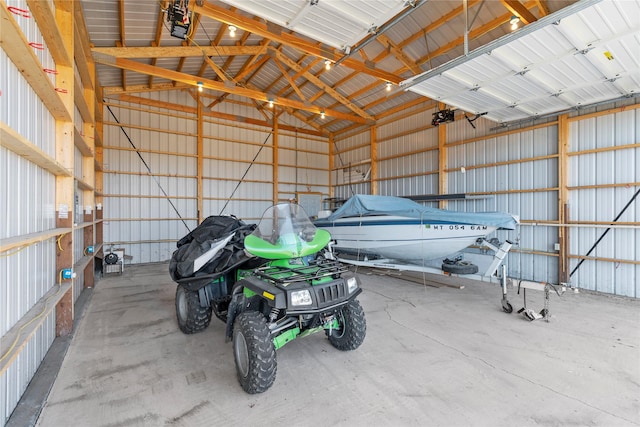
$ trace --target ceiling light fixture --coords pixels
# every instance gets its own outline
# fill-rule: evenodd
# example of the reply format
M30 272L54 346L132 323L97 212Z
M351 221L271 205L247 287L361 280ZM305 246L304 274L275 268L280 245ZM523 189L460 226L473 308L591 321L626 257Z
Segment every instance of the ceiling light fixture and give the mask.
M520 21L520 20L517 16L513 15L510 20L511 28L512 31L516 30Z
M234 38L237 30L237 27L233 26L234 25L230 25L228 26L230 37Z
M325 119L325 112L323 109L321 112L321 119Z
M386 91L391 91L392 87L392 83L391 82L387 82L386 85Z
M269 108L273 108L274 106L274 101L271 99L268 100Z
M197 81L198 91L201 92L203 91L203 84L200 80L198 83Z
M327 59L326 61L325 59L324 65L325 63L325 68L327 71L331 69L331 61Z

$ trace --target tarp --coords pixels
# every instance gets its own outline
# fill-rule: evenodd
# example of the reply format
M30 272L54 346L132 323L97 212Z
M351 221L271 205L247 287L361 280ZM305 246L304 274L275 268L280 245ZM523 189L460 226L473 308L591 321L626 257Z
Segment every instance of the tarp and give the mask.
M458 224L481 225L493 226L503 229L513 230L518 222L514 216L508 213L500 212L467 212L444 210L423 206L409 199L391 196L359 195L354 195L328 217L317 222L332 222L341 218L377 215L390 215L422 219L426 222L434 221Z
M244 250L244 237L252 233L256 226L252 224L248 225L241 220L231 216L209 216L199 226L177 242L178 249L173 252L169 267L170 274L173 280L188 284L190 289L194 290L205 285L218 275L223 274L232 268L242 264L252 258L247 255Z

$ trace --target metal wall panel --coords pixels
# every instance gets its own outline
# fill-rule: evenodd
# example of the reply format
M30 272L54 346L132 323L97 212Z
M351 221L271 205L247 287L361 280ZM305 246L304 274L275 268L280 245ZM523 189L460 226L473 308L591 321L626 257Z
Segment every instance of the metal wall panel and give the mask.
M112 101L111 110L152 171L160 177L150 178L144 165L109 111L105 111L104 152L104 219L105 248L123 247L133 263L165 261L169 259L175 247L175 242L196 226L197 210L197 123L193 114L178 112L174 117L163 107L150 107ZM270 205L273 193L273 136L267 128L206 117L203 123L203 215L233 214L245 219L259 219L264 209ZM289 166L281 168L279 180L294 182L298 176L305 189L325 186L324 193L328 191L328 173L309 168L328 164L328 144L317 139L288 131L281 134L280 163L298 164L297 168ZM265 120L254 106L242 101L225 103L216 107L217 111ZM190 95L182 91L166 91L139 95L146 98L183 105L196 106ZM183 224L156 184L156 180L160 183L187 224ZM315 151L327 150L326 156L315 152L299 152L296 159L293 151L283 147L297 147L302 150ZM290 184L282 184L277 190L282 193L289 191Z
M0 98L0 120L34 144L50 156L55 158L55 139L51 136L55 134L55 120L44 106L32 88L24 80L20 72L2 49L0 49L0 68L4 70L0 74L0 85L3 94ZM39 126L33 126L34 121Z
M570 151L576 154L570 157L569 172L569 185L576 188L570 192L570 220L610 223L620 214L638 191L638 187L630 184L640 182L640 151L637 147L606 151L597 151L611 147L633 145L640 139L640 112L638 108L625 111L623 107L617 112L573 122L570 129ZM636 227L608 229L604 227L596 228L572 227L570 231L571 255L584 256L592 250L589 256L621 260L636 261L640 259L640 230ZM571 278L581 288L631 297L640 297L640 266L635 264L594 260L585 260ZM619 218L620 223L640 222L640 211L637 198ZM578 264L580 259L572 259L570 263L571 272ZM598 245L593 247L601 236L604 236Z
M22 351L0 378L0 416L0 421L4 425L13 411L34 375L52 343L55 338L55 309L51 314L44 320L42 326L38 329Z

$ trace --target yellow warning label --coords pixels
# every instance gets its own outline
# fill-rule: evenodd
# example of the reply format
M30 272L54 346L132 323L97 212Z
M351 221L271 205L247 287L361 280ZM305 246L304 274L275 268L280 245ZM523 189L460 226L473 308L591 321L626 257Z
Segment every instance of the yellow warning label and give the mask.
M263 296L271 300L274 300L275 296L272 294L268 292L264 291L263 292Z

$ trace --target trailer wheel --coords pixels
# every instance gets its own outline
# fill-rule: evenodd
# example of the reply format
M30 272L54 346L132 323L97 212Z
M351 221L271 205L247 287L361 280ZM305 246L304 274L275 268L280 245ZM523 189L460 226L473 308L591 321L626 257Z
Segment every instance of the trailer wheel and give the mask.
M339 311L336 314L339 326L339 329L325 330L329 340L332 345L339 350L346 351L357 349L362 343L366 335L366 321L364 311L357 299L353 299Z
M503 301L502 304L502 308L504 312L508 313L512 313L513 309L512 305L508 302Z
M478 266L467 261L457 261L454 263L446 263L446 262L442 264L441 269L445 272L453 274L474 274L478 272Z
M236 316L233 332L233 338L234 358L238 380L244 391L250 394L262 393L271 387L276 377L277 367L276 352L265 317L258 311L244 311Z
M199 332L205 329L210 323L212 315L212 311L211 307L201 307L198 292L188 290L182 285L178 285L176 291L175 303L177 319L180 330L186 334L191 334Z

